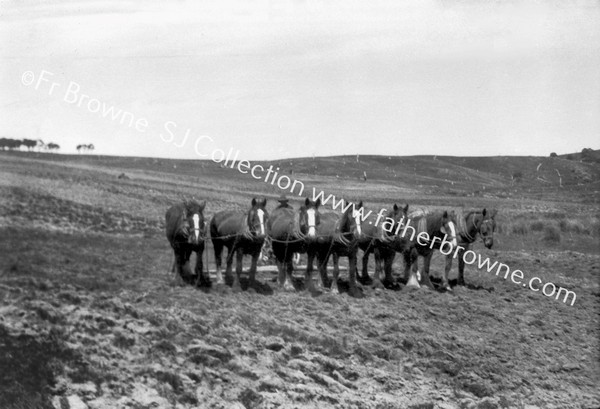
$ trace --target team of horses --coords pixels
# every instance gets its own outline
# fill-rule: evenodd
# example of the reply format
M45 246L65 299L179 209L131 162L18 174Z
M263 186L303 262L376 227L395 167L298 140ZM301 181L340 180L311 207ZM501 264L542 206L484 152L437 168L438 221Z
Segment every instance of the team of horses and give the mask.
M278 285L285 290L293 290L294 256L306 253L307 259L304 281L304 288L312 292L329 288L332 294L338 294L339 257L348 257L348 293L353 296L361 296L360 286L368 284L381 287L394 286L392 266L397 253L404 259L404 279L407 285L425 285L433 288L429 275L429 267L433 253L445 244L450 247L440 289L451 291L448 277L454 257L458 258L458 285L464 285L464 261L462 256L480 236L486 248L492 248L496 211L476 210L458 214L448 211L418 212L408 213L409 207L395 204L379 216L384 222L378 223L371 217L363 218L363 203L354 204L342 212L321 212L321 201L307 198L298 210L283 202L269 214L266 207L267 200L253 198L245 211L228 210L215 213L207 226L204 215L205 201L190 200L175 204L166 211L166 235L174 252L175 259L172 268L185 282L208 287L212 283L203 263L202 258L206 241L211 240L214 248L217 284L231 283L233 290L241 291L240 280L244 255L250 255L249 287L257 286L256 277L257 263L265 242L270 243L278 271ZM374 255L376 268L373 277L369 277L368 262L370 254ZM225 279L222 272L222 252L227 247ZM358 250L362 250L362 272L357 274ZM330 256L333 260L332 280L328 277L327 268ZM315 285L312 275L315 258L319 274ZM190 266L191 252L196 252L196 264L193 272ZM420 255L423 259L423 273L419 273L417 260ZM236 260L236 275L232 271L234 256Z

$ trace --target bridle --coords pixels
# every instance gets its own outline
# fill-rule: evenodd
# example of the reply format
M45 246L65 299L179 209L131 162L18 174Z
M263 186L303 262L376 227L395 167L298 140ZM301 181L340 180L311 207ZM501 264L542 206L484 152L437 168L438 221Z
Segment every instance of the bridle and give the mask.
M391 230L388 231L382 227L383 223L378 226L380 230L379 236L379 240L383 243L387 244L392 242L396 238L397 234L385 234L391 231L400 233L402 227L407 216L405 212L398 214L402 216L398 220L394 219L394 224ZM388 217L386 212L384 217ZM396 226L400 224L400 228ZM406 225L405 227L404 231L406 229Z
M259 208L255 208L250 210L247 214L245 227L244 229L243 236L248 239L255 239L258 232L254 229L255 225L252 223L253 219L252 215L256 214L259 219L260 225L260 230L261 234L266 235L265 223L266 213L263 209ZM258 215L258 211L262 211L263 218Z
M187 213L182 215L182 223L185 227L186 234L189 238L190 233L198 234L196 240L200 239L206 231L206 228L203 229L201 226L201 213L192 213L193 226L195 227L190 228L188 221L189 217ZM204 218L202 216L202 222L204 222Z
M317 226L320 222L319 217L320 216L316 208L310 208L304 207L300 209L298 217L298 234L301 238L305 238L309 237L310 229L313 228L315 233L316 238ZM313 211L312 224L308 213L311 209ZM306 233L303 233L301 230L302 226L306 228Z

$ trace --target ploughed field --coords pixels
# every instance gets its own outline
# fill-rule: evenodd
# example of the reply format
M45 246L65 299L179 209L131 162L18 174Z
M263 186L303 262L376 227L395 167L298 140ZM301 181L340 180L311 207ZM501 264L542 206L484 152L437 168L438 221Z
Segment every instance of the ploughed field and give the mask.
M400 286L394 290L363 288L364 298L278 290L273 267L259 269L260 289L235 293L226 288L199 289L183 285L169 272L173 256L164 234L164 214L168 206L183 198L207 199L205 217L224 209L246 209L254 196L266 196L272 210L281 191L265 182L209 162L3 152L0 161L0 408L300 408L600 408L600 348L599 228L598 213L600 165L557 158L360 157L304 158L272 163L305 184L305 197L315 188L351 200L363 200L370 211L407 202L413 209L497 208L498 212L494 248L487 251L479 241L473 249L483 256L576 293L574 305L532 291L474 265L465 267L466 287L454 287L452 294ZM445 259L438 253L432 262L432 276L440 277ZM214 271L214 258L210 244L205 256ZM398 256L393 268L396 278L403 272ZM302 200L287 192L295 208ZM300 287L304 271L294 273ZM450 277L456 279L456 261Z

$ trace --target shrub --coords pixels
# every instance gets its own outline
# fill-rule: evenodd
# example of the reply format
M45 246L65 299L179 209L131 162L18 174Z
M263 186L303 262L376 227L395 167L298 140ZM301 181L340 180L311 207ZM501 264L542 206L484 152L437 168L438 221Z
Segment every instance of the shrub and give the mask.
M531 231L539 232L543 230L545 225L542 221L535 221L530 224L530 227Z
M549 225L551 226L546 226L544 229L544 234L542 240L547 243L559 243L561 240L561 234L559 229L555 226Z
M567 217L567 214L562 212L549 212L545 214L545 216L547 219L558 220L563 219Z
M589 230L592 235L596 236L600 236L600 221L599 219L595 219L590 223L589 228Z
M517 224L512 226L512 234L523 235L527 235L529 232L529 228L524 224Z
M550 155L550 157L557 157L557 156L556 152L552 152Z
M562 232L574 233L578 234L582 233L589 234L590 232L583 224L583 223L577 220L568 219L564 219L559 221L559 227Z

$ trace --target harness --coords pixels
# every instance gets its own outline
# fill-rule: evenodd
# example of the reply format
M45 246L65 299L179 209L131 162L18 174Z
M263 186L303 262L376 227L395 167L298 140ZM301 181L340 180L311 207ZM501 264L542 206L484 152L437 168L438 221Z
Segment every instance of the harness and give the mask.
M473 236L468 233L468 231L461 232L461 235L465 237L466 238L468 243L472 243L476 241L476 236L478 232L481 236L481 227L488 224L493 221L491 220L493 219L484 219L483 218L478 228L476 222L476 218L474 215L472 223L475 228L476 233ZM482 242L484 240L483 236L482 238ZM484 217L482 214L482 218Z

